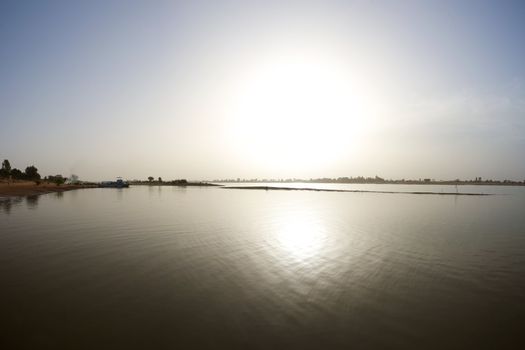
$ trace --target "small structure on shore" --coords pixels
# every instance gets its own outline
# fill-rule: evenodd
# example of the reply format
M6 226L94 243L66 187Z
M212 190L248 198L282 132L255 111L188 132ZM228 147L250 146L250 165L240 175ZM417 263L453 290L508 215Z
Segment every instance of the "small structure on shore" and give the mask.
M127 182L123 181L121 177L118 177L116 181L105 181L100 183L99 187L106 188L125 188L129 187L129 184Z

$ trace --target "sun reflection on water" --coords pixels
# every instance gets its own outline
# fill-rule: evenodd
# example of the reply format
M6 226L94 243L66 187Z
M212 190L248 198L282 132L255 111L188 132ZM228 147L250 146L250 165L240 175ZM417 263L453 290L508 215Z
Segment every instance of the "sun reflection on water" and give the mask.
M277 228L276 235L276 239L280 247L287 253L297 259L311 259L320 253L326 241L326 234L324 229L320 222L312 219L311 217L300 215L302 216L294 216L287 219Z

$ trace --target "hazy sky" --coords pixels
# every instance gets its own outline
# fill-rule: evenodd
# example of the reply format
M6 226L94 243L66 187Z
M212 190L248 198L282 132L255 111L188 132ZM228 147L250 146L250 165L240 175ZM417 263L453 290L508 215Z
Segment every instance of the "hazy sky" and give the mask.
M210 179L232 177L294 177L381 176L389 178L525 178L525 1L495 1L112 1L1 1L0 6L0 159L9 158L13 166L21 168L34 163L43 175L77 173L81 179L145 178L150 175L165 178Z

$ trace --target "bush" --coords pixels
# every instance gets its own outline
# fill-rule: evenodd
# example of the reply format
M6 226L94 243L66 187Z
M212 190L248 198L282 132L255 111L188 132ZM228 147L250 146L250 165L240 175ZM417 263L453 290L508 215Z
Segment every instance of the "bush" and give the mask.
M59 186L65 183L66 179L61 175L57 175L53 176L48 176L47 179L50 182L54 183L58 186Z

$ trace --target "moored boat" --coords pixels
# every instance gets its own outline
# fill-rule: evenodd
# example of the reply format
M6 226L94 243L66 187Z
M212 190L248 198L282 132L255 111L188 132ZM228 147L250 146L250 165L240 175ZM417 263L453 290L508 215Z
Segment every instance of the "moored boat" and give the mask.
M122 178L118 177L116 181L107 181L101 182L99 186L103 188L125 188L129 187L129 184L125 181L122 180Z

